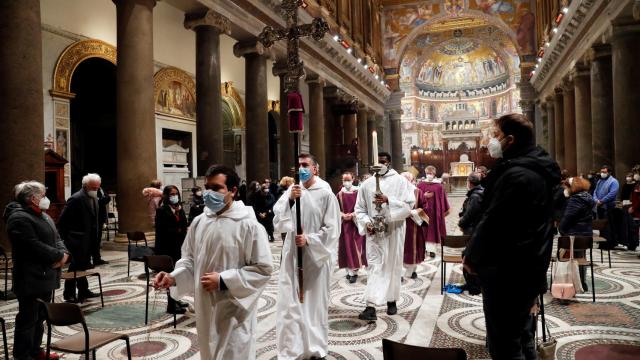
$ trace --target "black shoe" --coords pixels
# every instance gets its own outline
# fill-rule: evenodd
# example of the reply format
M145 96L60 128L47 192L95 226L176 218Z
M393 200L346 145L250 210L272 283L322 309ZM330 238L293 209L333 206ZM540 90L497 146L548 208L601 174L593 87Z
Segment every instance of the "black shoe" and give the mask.
M65 295L64 300L65 303L69 303L76 304L80 302L79 300L73 297L66 297Z
M347 274L346 277L346 279L350 281L351 277L351 275Z
M413 271L415 272L412 272L411 277L411 279L417 279L418 275L417 277L417 272Z
M377 320L376 311L374 307L367 306L363 312L358 315L359 320L371 321L375 321Z
M358 277L358 275L352 275L351 277L350 275L349 282L349 283L353 283L352 284L356 282Z
M87 292L80 295L79 296L80 299L84 299L100 297L100 295L99 293L95 293L90 291Z
M94 266L98 266L102 265L109 264L109 262L101 259L97 259L99 260L95 260L93 263Z
M586 292L590 291L589 290L589 288L587 284L586 283L582 283L583 290Z
M396 302L394 301L392 302L387 302L387 314L389 315L393 315L397 314L397 309Z
M178 305L180 307L184 308L188 308L189 306L190 305L186 302L178 300L176 300L176 305Z
M186 313L186 309L182 307L178 306L179 307L167 308L167 313L172 314L184 314Z
M429 252L429 256L432 258L435 258L436 257L436 253L434 252Z

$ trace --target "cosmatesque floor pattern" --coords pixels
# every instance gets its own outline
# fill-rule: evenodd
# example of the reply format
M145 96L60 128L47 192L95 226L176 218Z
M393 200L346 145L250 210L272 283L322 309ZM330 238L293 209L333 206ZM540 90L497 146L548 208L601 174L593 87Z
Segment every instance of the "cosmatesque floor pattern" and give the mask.
M348 283L343 270L336 269L332 277L329 316L330 351L328 359L382 359L381 339L386 338L421 346L464 348L472 359L490 358L484 346L485 339L481 297L475 296L446 294L440 296L440 255L429 259L419 266L417 279L406 278L403 284L401 297L398 301L398 315L387 316L383 308L378 309L378 322L371 324L358 320L357 316L364 306L362 297L367 279L366 271L361 271L357 284ZM548 321L553 335L558 341L557 359L627 359L621 356L616 358L616 349L640 349L640 261L634 252L616 250L611 253L613 265L610 269L605 261L602 265L597 251L595 273L597 303L591 303L591 293L580 294L576 301L563 304L548 297L545 300ZM105 251L103 257L110 261L109 265L98 267L102 274L105 307L101 309L99 299L81 305L89 328L130 334L134 359L200 359L195 328L197 314L189 313L177 317L177 328L173 328L173 317L165 313L166 297L163 292L149 291L149 325L144 324L145 302L145 283L142 264L133 262L131 269L131 276L127 277L127 260L125 252ZM258 314L257 359L274 359L276 355L275 333L277 286L281 243L276 242L272 248L276 268L270 281L260 300ZM0 314L7 322L9 346L13 343L14 322L17 311L17 301L0 301ZM126 359L124 342L115 342L98 350L97 359ZM447 218L448 232L457 234L457 216L464 198L452 197L452 214ZM78 326L53 328L54 339L82 330ZM462 277L459 266L449 266L447 281L460 282ZM56 302L62 301L62 289L56 291ZM97 280L90 280L92 290L97 291ZM81 359L81 356L67 354L65 359Z

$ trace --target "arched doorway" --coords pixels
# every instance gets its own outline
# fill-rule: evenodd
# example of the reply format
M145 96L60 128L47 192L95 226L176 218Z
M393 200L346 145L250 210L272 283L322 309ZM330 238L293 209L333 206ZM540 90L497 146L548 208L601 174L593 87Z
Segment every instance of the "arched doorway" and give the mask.
M97 173L103 178L102 187L106 192L117 192L116 163L117 158L116 145L116 66L110 61L97 57L92 57L81 61L75 69L71 78L70 91L76 95L70 102L70 134L71 192L76 191L81 188L81 180L84 175L90 172Z

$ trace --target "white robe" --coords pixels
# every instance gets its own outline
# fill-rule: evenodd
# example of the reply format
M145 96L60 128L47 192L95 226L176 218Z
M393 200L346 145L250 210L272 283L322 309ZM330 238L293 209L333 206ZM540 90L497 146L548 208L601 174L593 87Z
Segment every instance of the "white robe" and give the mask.
M373 203L376 184L376 178L372 177L364 181L360 186L355 206L356 220L360 234L367 236L366 247L368 265L367 270L368 277L364 297L368 306L376 305L380 306L390 302L399 300L403 265L403 256L406 226L406 219L411 213L415 200L412 184L391 168L380 180L380 186L382 193L388 197L390 203L382 205L382 213L386 218L389 230L383 234L368 235L366 229L366 224L373 222L373 216L377 214Z
M337 247L341 226L340 209L335 195L316 176L316 183L308 189L303 188L300 200L302 228L309 244L303 248L304 303L300 304L298 298L297 251L295 243L296 225L295 205L290 207L289 200L291 188L282 195L274 207L274 225L277 232L287 233L283 248L279 280L276 328L278 359L303 359L326 356L328 351L328 309L330 298L330 278L337 254Z
M257 222L253 209L238 201L222 214L218 216L206 207L204 213L195 218L189 229L181 250L182 256L172 273L176 280L176 287L171 287L171 296L177 299L194 292L197 331L201 358L209 360L255 359L257 322L256 317L258 300L272 273L272 257L267 234L263 226ZM208 272L218 272L228 290L207 291L201 286L200 277Z

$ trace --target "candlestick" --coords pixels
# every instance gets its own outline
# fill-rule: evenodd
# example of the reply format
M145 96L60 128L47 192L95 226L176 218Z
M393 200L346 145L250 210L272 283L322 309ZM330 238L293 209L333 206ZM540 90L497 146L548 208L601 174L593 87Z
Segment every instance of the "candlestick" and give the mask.
M374 130L372 133L372 165L377 165L378 163L378 149L377 132Z

